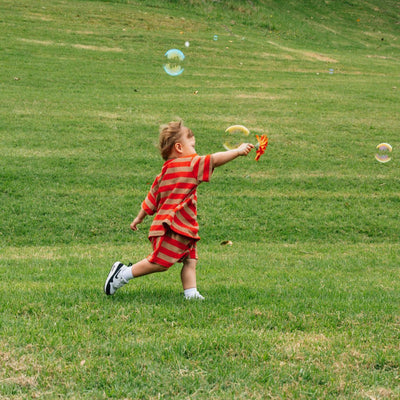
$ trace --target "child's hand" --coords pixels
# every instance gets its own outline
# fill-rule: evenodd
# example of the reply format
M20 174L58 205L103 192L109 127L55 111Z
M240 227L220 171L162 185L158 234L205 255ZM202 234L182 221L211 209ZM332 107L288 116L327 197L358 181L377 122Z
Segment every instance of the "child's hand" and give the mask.
M142 223L146 216L147 215L143 209L141 209L137 216L130 225L130 228L134 231L138 230L137 225L140 225L138 224Z
M251 150L255 147L253 144L249 143L242 143L237 149L239 155L242 156L247 156Z
M130 227L133 231L137 231L138 230L137 225L140 225L138 224L142 223L144 218L142 218L139 216L137 216L130 225Z
M143 221L138 219L139 218L135 218L133 222L130 224L130 228L134 231L138 230L137 225L141 223Z

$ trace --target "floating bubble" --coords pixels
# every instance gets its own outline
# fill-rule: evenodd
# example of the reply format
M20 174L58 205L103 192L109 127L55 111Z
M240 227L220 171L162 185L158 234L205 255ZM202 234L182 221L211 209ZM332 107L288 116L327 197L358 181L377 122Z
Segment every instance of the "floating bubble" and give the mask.
M214 35L213 38L214 41L217 41L218 39L218 35Z
M390 144L386 143L381 143L376 146L377 151L375 155L376 160L382 163L390 162L391 158L392 147Z
M177 76L181 74L184 70L183 65L185 57L185 56L182 51L181 51L177 49L169 49L165 54L165 61L163 67L166 73L171 76Z
M330 69L329 70L329 74L333 74L334 73L334 69L332 68Z
M233 125L226 129L223 143L223 147L227 150L231 150L239 147L243 143L247 142L250 132L245 126L239 125Z
M190 45L189 41L186 41L185 43L185 47L189 47Z

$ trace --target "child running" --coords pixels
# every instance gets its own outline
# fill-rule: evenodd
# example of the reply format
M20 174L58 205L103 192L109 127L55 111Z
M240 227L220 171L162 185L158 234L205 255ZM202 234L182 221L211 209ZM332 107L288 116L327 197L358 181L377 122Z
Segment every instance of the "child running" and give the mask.
M209 181L214 169L240 156L247 156L255 145L248 143L244 143L237 149L220 152L204 156L197 155L195 149L195 138L193 132L183 125L182 121L169 123L161 128L159 143L161 155L165 162L160 173L155 179L145 199L137 216L130 225L131 230L136 231L147 215L155 215L151 225L148 237L152 244L153 250L152 254L135 264L125 265L118 261L113 264L104 285L104 290L107 295L112 295L130 280L149 274L166 271L177 262L182 262L181 277L185 299L205 299L197 290L196 277L197 252L196 243L200 238L198 234L199 227L197 221L197 198L196 189L200 183Z

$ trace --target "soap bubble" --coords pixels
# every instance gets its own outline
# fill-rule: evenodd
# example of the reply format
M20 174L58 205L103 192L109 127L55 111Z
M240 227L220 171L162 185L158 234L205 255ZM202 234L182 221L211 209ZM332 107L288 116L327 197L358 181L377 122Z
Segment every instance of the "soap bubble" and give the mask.
M189 47L190 46L190 42L188 41L185 42L185 47Z
M377 151L375 155L376 160L382 163L390 162L391 158L392 147L390 144L386 143L381 143L376 146Z
M165 58L163 67L166 73L171 76L178 76L184 71L183 64L185 57L185 56L182 51L181 51L177 49L169 49L165 54Z
M247 142L249 139L250 132L245 126L239 125L234 125L227 128L224 136L223 147L227 150L231 150L239 147L243 143Z
M218 40L218 35L214 35L213 40L216 41Z

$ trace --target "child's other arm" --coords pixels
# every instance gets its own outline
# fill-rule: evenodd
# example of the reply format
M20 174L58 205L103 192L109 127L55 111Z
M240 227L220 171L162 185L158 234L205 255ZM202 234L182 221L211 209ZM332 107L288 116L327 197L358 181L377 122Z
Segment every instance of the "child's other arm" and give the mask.
M130 223L130 228L135 231L138 230L137 225L143 222L143 221L147 215L152 215L155 213L157 200L156 199L156 193L158 189L158 181L159 177L156 177L149 192L148 193L145 199L142 203L141 208L138 214L131 224Z
M135 231L138 230L137 225L138 225L143 222L144 218L148 215L147 214L143 209L141 209L138 214L137 216L130 225L130 228Z
M213 164L214 167L218 167L225 164L230 161L231 161L239 156L247 156L249 153L254 147L254 145L250 143L244 143L241 145L236 149L216 153L212 154L212 158Z

